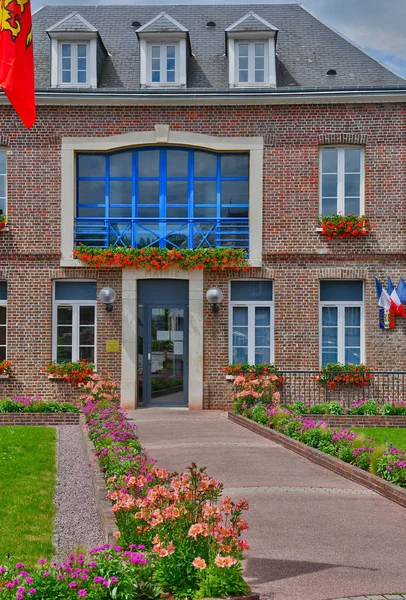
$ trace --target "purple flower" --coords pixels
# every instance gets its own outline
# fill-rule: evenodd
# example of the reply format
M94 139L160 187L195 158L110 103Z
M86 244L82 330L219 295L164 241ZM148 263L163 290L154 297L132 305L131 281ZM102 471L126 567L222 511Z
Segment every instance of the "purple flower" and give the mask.
M85 597L87 595L87 591L85 589L82 589L78 590L78 596L81 597Z
M46 559L44 558L40 558L38 561L39 565L40 563L41 565L46 563Z

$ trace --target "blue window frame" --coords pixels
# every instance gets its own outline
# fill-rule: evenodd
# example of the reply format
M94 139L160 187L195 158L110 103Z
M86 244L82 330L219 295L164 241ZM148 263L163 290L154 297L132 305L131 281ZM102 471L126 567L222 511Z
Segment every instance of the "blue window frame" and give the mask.
M114 246L186 248L213 247L217 246L249 248L248 212L249 208L249 157L247 153L218 153L175 147L146 147L138 150L131 149L110 153L77 153L76 222L76 242L98 247Z

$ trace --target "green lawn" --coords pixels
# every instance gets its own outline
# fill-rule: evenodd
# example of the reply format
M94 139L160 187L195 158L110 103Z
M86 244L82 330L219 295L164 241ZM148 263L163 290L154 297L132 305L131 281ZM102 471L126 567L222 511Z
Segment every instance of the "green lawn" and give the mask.
M52 540L55 509L54 504L54 494L56 482L56 432L54 428L19 426L0 428L0 565L4 563L4 559L9 552L13 559L23 562L27 566L35 565L39 557L52 558L54 551Z
M392 443L395 448L406 450L406 428L368 428L354 428L354 431L361 433L376 440L379 443Z

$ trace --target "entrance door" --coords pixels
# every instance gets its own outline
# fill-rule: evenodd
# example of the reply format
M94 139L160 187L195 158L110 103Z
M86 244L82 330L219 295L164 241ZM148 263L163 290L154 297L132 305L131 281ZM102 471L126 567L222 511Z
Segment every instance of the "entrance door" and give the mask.
M158 406L174 407L179 406L187 406L188 402L188 289L187 282L168 280L153 281L142 281L139 285L138 326L138 404L145 407Z

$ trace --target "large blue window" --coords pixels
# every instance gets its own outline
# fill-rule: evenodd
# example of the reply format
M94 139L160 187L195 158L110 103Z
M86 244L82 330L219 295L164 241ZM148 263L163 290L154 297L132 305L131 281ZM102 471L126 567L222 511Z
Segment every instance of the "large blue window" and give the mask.
M248 210L249 206L249 158L247 153L214 153L205 151L170 147L146 147L138 150L127 150L111 153L81 153L77 155L77 192L76 243L82 242L88 245L103 247L110 245L140 247L150 246L186 248L213 247L217 246L249 248Z

